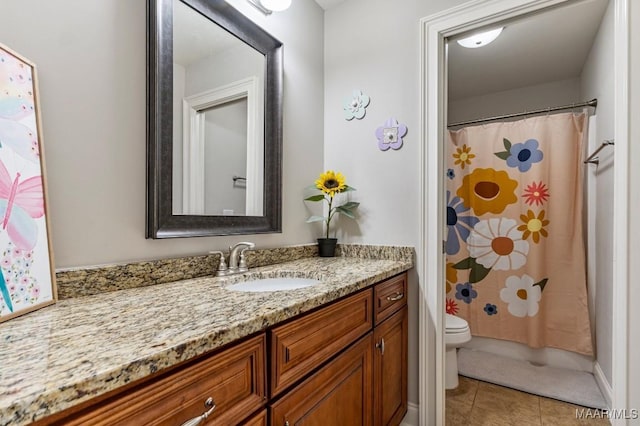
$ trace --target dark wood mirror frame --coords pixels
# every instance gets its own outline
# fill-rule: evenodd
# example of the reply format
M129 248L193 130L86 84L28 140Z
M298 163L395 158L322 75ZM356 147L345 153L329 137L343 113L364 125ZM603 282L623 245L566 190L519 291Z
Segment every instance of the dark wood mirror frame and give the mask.
M146 183L147 193L146 208L147 212L146 237L156 239L169 238L281 232L282 176L282 102L283 80L283 44L223 0L180 0L265 56L264 183L264 216L222 216L172 215L172 203L173 85L173 0L147 0L147 174Z

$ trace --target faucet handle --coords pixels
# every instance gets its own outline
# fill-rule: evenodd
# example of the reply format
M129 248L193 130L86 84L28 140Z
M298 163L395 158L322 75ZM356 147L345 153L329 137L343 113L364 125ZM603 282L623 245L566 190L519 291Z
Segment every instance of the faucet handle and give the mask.
M219 254L219 258L220 258L218 267L216 273L217 276L221 276L226 275L228 269L224 253L221 251L211 251L208 253L213 254Z
M240 253L238 268L239 272L246 272L248 269L246 262L245 252L251 248L249 247L245 247L247 248L242 249Z

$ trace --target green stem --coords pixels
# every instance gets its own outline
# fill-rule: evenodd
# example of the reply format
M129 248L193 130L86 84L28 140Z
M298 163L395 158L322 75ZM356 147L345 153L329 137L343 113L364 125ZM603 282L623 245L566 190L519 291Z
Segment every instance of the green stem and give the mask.
M331 216L331 214L333 197L329 197L328 204L328 213L326 223L326 237L328 240L329 236L329 228L332 214Z

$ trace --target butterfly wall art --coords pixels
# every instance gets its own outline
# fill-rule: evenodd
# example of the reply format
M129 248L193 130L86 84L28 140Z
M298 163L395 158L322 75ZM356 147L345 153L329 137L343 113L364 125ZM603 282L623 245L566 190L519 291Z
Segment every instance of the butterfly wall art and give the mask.
M57 298L53 262L47 217L44 165L37 92L36 65L0 43L0 322L54 303Z

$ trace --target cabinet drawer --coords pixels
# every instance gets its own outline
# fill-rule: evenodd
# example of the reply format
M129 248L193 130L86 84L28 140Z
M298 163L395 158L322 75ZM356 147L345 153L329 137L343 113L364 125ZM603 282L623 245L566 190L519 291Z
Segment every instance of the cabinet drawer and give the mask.
M265 348L266 338L264 334L232 347L209 358L177 371L150 384L146 384L92 407L69 419L65 419L61 424L70 425L182 425L185 421L201 415L208 410L204 401L211 397L217 406L209 417L212 424L237 424L246 418L247 414L255 411L265 405Z
M276 327L270 332L271 352L272 357L271 368L271 395L274 396L303 377L303 376L360 337L372 328L372 291L368 289L317 311L303 316L290 323Z
M403 307L407 304L407 273L402 274L375 285L374 290L375 316L375 324L378 324Z

